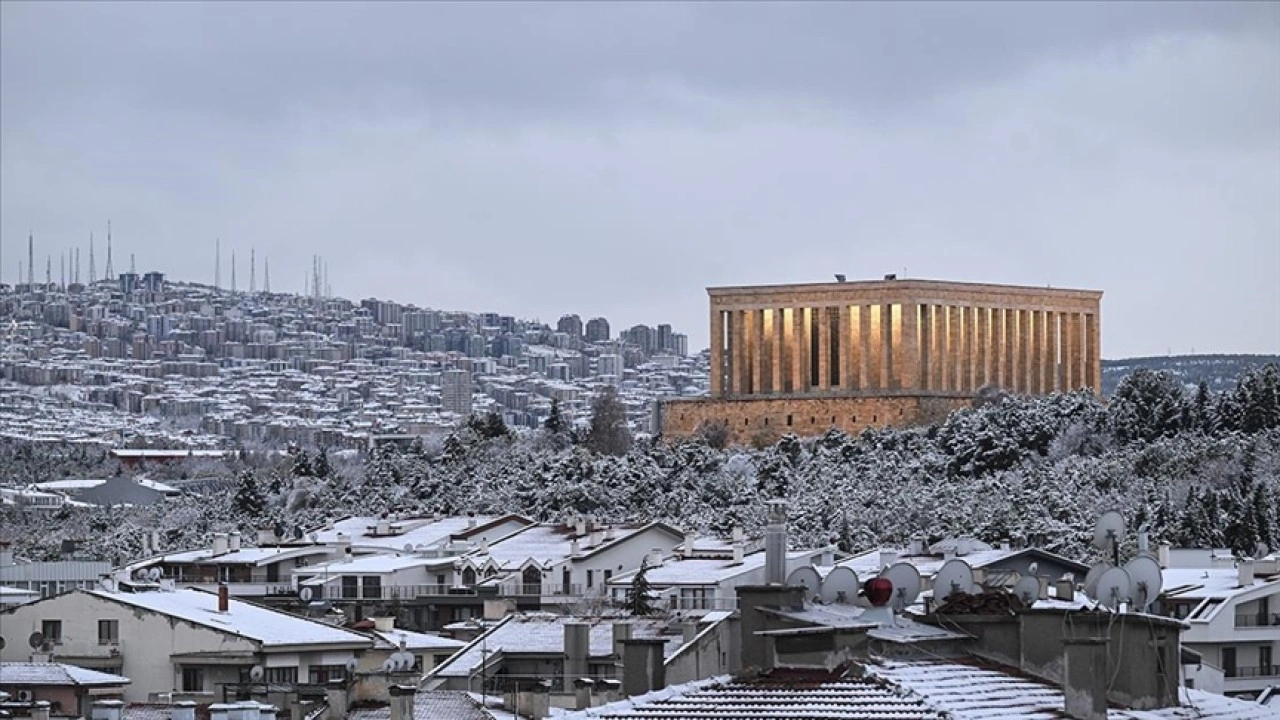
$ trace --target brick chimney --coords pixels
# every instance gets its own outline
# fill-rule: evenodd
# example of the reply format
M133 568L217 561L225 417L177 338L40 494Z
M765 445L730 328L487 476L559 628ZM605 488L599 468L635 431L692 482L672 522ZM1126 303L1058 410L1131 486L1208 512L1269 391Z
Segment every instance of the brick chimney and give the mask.
M227 584L221 584L218 586L217 599L217 611L220 613L227 613L229 610L229 590Z

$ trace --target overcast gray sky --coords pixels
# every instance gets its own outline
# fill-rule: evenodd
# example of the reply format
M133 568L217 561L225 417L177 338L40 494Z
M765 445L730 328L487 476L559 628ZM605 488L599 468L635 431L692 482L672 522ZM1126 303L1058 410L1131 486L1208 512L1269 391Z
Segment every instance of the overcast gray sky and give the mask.
M615 327L670 322L706 347L706 285L876 278L889 271L904 276L1103 289L1103 356L1197 352L1280 352L1280 3L1188 3L586 4L92 3L0 2L0 228L5 282L15 281L28 230L34 228L41 272L45 253L81 245L113 221L118 271L135 252L140 270L160 269L177 278L212 282L214 238L239 255L239 285L247 288L249 247L270 258L273 290L301 290L312 252L327 256L334 293L555 320L563 312L607 316Z

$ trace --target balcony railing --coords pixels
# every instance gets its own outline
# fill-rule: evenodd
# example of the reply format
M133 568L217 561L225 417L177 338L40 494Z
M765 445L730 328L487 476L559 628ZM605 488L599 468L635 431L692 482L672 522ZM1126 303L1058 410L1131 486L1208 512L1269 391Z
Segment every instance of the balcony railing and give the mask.
M1259 678L1280 677L1280 665L1263 665L1261 666L1239 666L1233 669L1229 668L1224 671L1225 678Z
M737 598L729 596L707 596L705 597L671 597L668 601L668 609L685 611L692 610L737 610Z
M1257 613L1238 613L1235 618L1235 627L1275 627L1280 626L1280 613L1271 613L1267 614Z

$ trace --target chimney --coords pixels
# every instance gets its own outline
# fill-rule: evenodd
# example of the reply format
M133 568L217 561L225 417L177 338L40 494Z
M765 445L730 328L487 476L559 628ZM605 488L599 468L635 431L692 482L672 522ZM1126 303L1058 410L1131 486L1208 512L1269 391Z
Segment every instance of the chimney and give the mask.
M623 694L628 697L644 694L665 687L665 669L663 659L663 648L666 641L662 638L632 638L621 641L624 648L623 657Z
M580 515L576 517L574 524L574 534L579 536L587 534L587 526L585 518Z
M683 534L682 553L683 557L687 559L693 557L695 544L697 539L697 534L695 530L688 530Z
M892 565L898 560L898 553L895 549L887 548L882 548L879 553L879 569L883 569L888 566Z
M152 552L156 554L160 554L160 535L159 531L152 531L150 534L150 547Z
M663 552L661 548L654 548L647 554L648 566L651 567L661 567L663 563Z
M742 542L744 539L744 533L741 527L735 524L731 529L731 542Z
M1168 568L1170 563L1171 545L1167 543L1162 543L1157 548L1157 560L1160 567L1166 569Z
M323 526L323 530L334 530L334 521L332 517L326 517Z
M35 701L29 711L30 720L50 720L50 702L45 700Z
M1107 720L1108 663L1106 638L1064 638L1065 654L1064 681L1065 714L1076 720Z
M238 552L241 548L242 537L240 532L237 531L230 533L228 548L230 552Z
M592 529L589 535L588 547L596 547L602 544L604 533L598 529Z
M617 538L617 534L616 527L612 525L608 525L605 529L604 534L604 540L607 542L615 540Z
M822 551L820 557L819 564L824 567L831 567L835 565L835 548L829 544Z
M92 702L91 716L92 720L121 720L122 712L124 705L123 701L117 700L100 700Z
M1038 583L1038 587L1037 598L1040 600L1045 600L1050 596L1048 595L1049 581L1046 576L1036 576Z
M1068 575L1065 575L1057 581L1055 585L1055 594L1058 600L1073 601L1075 597L1075 588L1074 579Z
M257 531L258 541L258 545L261 547L273 546L277 544L277 539L273 529L269 528L261 528Z
M257 720L276 720L278 711L276 706L265 703L258 703L258 708ZM248 718L245 720L252 720L252 718Z
M195 720L195 715L196 703L192 701L178 701L171 704L170 716L170 720Z
M474 515L470 515L467 520L467 525L465 526L469 529L474 529L477 525L477 521Z
M786 502L782 500L770 500L768 510L768 522L765 532L765 584L785 584L786 572L785 558L787 541L786 532Z
M375 630L382 632L389 632L395 630L395 618L391 616L372 617L375 626Z
M1240 588L1250 587L1254 584L1255 576L1255 565L1252 558L1241 558L1237 565L1238 573L1238 583Z
M345 681L341 680L329 681L325 688L326 703L328 708L328 720L345 720L348 709L348 695Z
M741 565L744 561L744 548L741 542L733 543L732 549L733 553L732 558L732 565Z
M490 551L490 544L488 539L485 537L481 539L480 548L480 552L487 555Z
M1141 531L1137 533L1138 543L1138 549L1140 553L1147 553L1149 550L1149 533L1145 531Z
M219 584L217 594L217 612L226 614L229 610L229 590L227 585L225 583Z
M579 557L581 554L579 541L577 537L573 537L570 541L570 557Z
M0 541L0 567L5 567L14 565L14 557L10 541L4 540L6 541Z
M955 554L958 556L967 556L971 551L971 540L964 538L956 539L955 546Z
M633 626L628 622L613 622L612 627L613 652L620 661L624 655L624 641L631 639Z
M563 625L565 662L564 668L566 689L570 688L573 681L588 676L588 663L590 628L588 624L581 622L567 622Z
M390 686L389 690L390 698L390 720L414 720L414 696L416 692L416 686L395 684Z
M226 533L216 533L213 535L212 550L212 554L215 556L225 555L228 551L228 537Z
M390 522L385 518L379 518L375 524L375 534L378 536L386 536L390 534Z

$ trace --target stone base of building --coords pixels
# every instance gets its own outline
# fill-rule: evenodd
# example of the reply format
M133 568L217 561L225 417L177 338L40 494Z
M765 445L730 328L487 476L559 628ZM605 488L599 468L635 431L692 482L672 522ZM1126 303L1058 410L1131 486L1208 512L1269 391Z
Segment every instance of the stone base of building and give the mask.
M666 401L662 410L662 433L667 438L691 437L706 428L723 424L730 444L768 445L787 434L805 437L821 435L834 427L852 435L873 427L921 425L942 422L952 410L969 406L974 398L971 394L912 394L806 397L781 396L722 399L704 398Z

